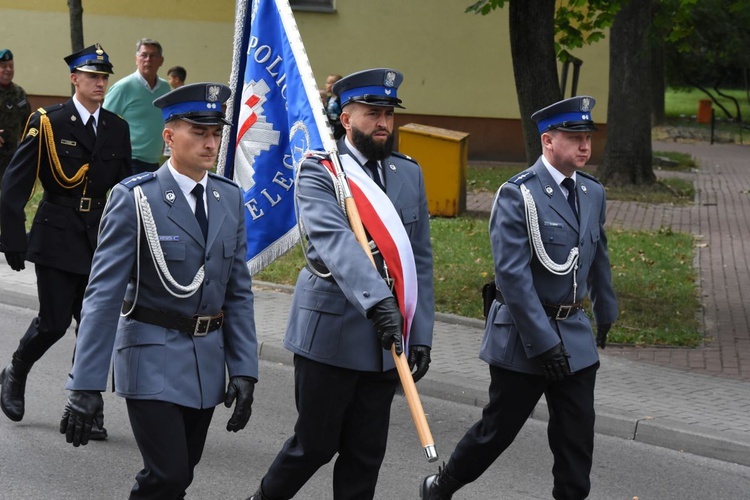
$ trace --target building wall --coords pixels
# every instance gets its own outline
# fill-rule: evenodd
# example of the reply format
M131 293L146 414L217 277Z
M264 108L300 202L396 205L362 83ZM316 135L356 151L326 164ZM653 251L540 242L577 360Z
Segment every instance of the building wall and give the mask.
M396 67L406 76L399 93L407 109L398 116L397 124L420 123L469 132L469 158L521 161L525 157L509 45L507 8L485 16L463 13L470 0L336 0L334 13L300 12L294 13L318 83L322 87L328 73L345 74L370 67ZM235 3L229 0L202 1L198 0L84 0L84 34L86 46L99 41L108 53L114 66L113 82L134 71L135 41L142 37L152 37L163 43L165 60L161 75L172 65L183 65L188 71L188 83L209 80L227 82L231 68ZM70 53L69 16L66 2L55 0L0 0L0 15L3 19L3 46L14 50L17 82L31 95L35 107L66 99L70 94L69 72L62 58ZM584 61L577 92L597 97L594 119L600 124L606 121L609 49L608 39L572 53ZM596 149L593 161L599 160L601 148Z

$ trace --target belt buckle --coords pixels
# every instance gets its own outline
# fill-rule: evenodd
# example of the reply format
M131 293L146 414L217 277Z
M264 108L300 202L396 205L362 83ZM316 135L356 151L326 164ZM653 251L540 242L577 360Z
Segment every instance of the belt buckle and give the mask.
M568 318L570 314L570 313L575 306L571 305L559 305L557 313L555 317L555 320L564 320Z
M79 211L82 212L88 212L91 210L92 198L84 197L83 196L80 200L79 205Z
M196 316L194 318L196 322L195 328L192 336L198 337L202 337L207 335L211 323L212 317L210 316Z

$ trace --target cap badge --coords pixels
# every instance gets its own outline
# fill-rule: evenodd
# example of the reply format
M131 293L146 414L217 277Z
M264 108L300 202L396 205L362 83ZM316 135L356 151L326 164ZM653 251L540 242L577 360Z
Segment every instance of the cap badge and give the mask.
M390 95L392 92L392 90L390 89L384 89L384 93L387 95Z
M581 100L581 106L580 110L583 112L587 112L590 111L590 99L587 97L583 97Z
M212 189L213 196L214 196L217 201L220 201L221 196L219 192L215 189Z
M553 194L553 190L551 186L550 185L546 185L544 189L545 189L545 191L548 196L552 196Z
M174 203L176 197L174 192L171 190L169 190L165 192L165 199L170 203Z
M396 77L396 73L393 71L387 71L384 76L384 86L389 87L393 87L395 83Z
M208 85L206 88L206 101L211 102L215 102L219 100L220 87L217 85Z

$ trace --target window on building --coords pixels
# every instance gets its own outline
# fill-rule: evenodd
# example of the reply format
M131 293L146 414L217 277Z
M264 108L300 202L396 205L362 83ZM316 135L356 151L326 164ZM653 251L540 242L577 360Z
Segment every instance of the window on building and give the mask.
M290 0L290 4L293 10L305 11L328 12L335 12L334 4L334 0Z

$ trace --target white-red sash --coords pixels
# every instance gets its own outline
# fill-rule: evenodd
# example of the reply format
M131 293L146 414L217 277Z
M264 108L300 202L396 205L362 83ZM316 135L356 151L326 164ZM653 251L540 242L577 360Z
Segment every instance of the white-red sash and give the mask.
M376 244L388 268L389 275L394 281L394 293L404 319L404 348L407 353L410 331L416 308L418 292L416 267L412 247L400 216L385 192L381 190L353 157L349 155L340 155L341 164L348 179L352 195L365 228ZM325 161L326 167L333 172L333 167L329 161Z

